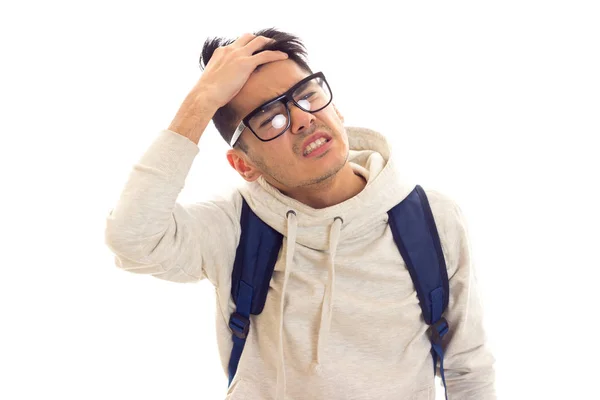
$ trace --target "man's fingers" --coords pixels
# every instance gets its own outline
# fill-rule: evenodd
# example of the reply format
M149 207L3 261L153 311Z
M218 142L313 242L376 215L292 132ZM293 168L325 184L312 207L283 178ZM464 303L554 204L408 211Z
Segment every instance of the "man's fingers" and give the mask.
M259 65L274 61L283 60L288 58L288 54L284 52L280 51L272 51L268 50L257 54L251 57L255 65Z
M239 37L232 43L227 46L228 47L233 48L235 49L240 48L245 46L255 38L256 38L256 36L250 33L245 33Z

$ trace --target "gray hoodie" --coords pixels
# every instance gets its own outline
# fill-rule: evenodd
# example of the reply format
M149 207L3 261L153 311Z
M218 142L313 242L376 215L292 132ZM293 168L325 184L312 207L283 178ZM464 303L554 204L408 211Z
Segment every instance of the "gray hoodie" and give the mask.
M366 178L367 184L359 194L339 204L321 209L314 209L283 194L262 178L236 187L207 201L181 205L177 199L199 148L188 138L167 130L162 130L134 167L117 203L106 219L105 242L115 255L115 264L122 269L176 282L197 282L206 278L215 286L217 297L216 328L222 367L226 377L232 346L229 318L236 308L231 296L231 275L241 231L240 220L243 197L257 216L285 236L269 286L268 295L262 314L251 316L250 329L237 371L225 398L232 400L264 399L289 400L321 399L360 400L435 399L434 373L430 342L413 283L390 230L387 212L414 189L415 183L395 169L391 146L383 135L366 128L346 127L350 148L349 162L354 171ZM445 315L451 329L444 339L444 365L449 399L495 399L493 356L486 346L465 218L455 200L440 192L424 188L438 229L450 281L450 302Z

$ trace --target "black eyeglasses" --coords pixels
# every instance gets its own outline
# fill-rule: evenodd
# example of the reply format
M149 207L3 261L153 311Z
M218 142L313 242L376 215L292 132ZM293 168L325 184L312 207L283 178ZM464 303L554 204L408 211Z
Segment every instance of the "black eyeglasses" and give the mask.
M230 142L230 146L233 147L241 135L243 130L248 127L258 139L264 142L273 140L285 133L290 126L291 122L290 110L287 103L291 101L299 108L304 111L311 113L316 113L329 105L332 100L332 92L326 79L322 72L318 72L301 80L283 94L267 101L255 109L242 119L235 131Z

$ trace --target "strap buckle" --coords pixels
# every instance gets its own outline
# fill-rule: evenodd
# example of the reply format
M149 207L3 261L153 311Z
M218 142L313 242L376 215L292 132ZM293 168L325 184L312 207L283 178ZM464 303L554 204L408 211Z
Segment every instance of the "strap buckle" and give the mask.
M229 326L232 330L232 333L237 337L241 339L246 339L247 335L248 335L250 322L249 319L235 311L230 317Z
M431 341L436 344L441 342L443 336L448 332L449 328L447 321L444 317L441 317L436 323L431 325L429 329L431 337Z

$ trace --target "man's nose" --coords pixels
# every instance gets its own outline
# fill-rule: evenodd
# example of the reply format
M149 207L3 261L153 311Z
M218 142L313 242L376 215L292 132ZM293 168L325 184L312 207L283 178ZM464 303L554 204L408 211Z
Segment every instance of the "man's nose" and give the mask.
M290 128L291 132L295 134L299 133L303 133L307 130L309 130L312 122L316 117L311 113L305 111L292 102L289 102L288 105L290 112L291 121L290 124Z

